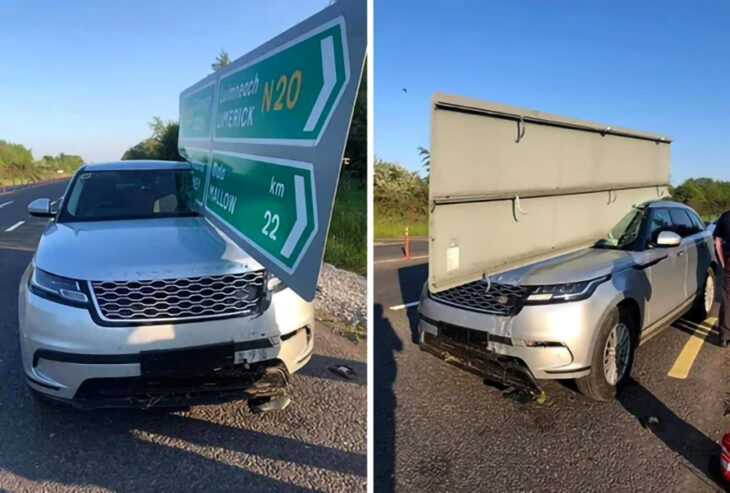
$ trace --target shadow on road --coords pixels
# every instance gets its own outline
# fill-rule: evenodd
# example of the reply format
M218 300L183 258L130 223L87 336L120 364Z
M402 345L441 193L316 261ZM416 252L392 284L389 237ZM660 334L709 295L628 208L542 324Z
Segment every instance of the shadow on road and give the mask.
M389 320L383 317L383 307L380 303L374 306L374 356L375 360L374 371L374 418L370 426L374 426L374 485L375 491L392 492L395 488L395 465L396 443L395 412L397 405L397 401L393 387L397 374L397 364L395 358L396 353L403 351L403 343L396 333Z
M313 452L310 445L269 435L262 441L255 433L161 412L121 411L100 411L81 413L75 409L49 408L24 411L26 425L29 417L34 426L15 432L23 436L4 436L0 449L0 470L31 480L52 482L72 486L94 486L116 491L134 491L167 489L174 485L186 490L234 490L243 487L252 490L283 491L303 491L301 487L255 473L242 466L220 460L216 451L201 452L196 446L209 446L230 449L250 454L302 463L302 456L312 457L311 463L340 471L343 457L327 455L326 446ZM173 439L188 441L194 445L185 449ZM363 456L360 462L364 471L365 460ZM18 448L18 440L24 445Z
M424 283L427 281L428 273L428 263L420 263L422 264L410 265L398 269L398 280L403 304L419 300ZM413 306L406 309L411 335L411 342L415 344L419 343L418 324L418 317L417 306Z
M713 482L723 490L727 485L717 476L716 467L719 460L720 446L695 427L683 420L670 409L647 389L631 377L628 377L625 387L618 396L618 400L623 407L668 447L696 469L695 474L700 474L702 479L706 479ZM664 468L669 464L656 464L655 467ZM649 418L657 418L655 422Z

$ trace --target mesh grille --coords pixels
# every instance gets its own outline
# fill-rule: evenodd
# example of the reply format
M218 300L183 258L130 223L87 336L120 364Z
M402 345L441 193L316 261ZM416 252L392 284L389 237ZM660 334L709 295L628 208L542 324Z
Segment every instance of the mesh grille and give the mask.
M176 279L137 281L95 281L91 283L102 316L111 321L143 321L229 315L252 315L258 313L264 296L265 270L246 273Z
M521 309L530 290L524 287L507 284L492 283L488 292L487 285L482 280L478 280L437 293L428 293L433 299L464 308L496 315L509 316L517 314Z

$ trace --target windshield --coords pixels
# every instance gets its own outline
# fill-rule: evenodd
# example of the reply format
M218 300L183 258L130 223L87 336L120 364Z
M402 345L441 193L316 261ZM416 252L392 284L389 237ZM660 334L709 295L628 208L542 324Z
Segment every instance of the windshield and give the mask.
M623 249L634 242L638 235L644 214L643 209L634 209L624 216L612 229L608 231L607 235L596 243L594 247L598 248L619 249Z
M72 185L59 216L59 222L93 221L171 217L186 217L199 215L193 201L192 174L191 170L167 170L92 171L79 174Z

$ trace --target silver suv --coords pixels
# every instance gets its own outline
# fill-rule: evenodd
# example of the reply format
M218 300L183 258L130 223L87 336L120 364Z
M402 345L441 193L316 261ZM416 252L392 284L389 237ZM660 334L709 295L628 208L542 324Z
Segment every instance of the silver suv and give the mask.
M575 379L580 390L594 400L608 400L615 397L617 389L630 373L636 347L687 312L698 321L704 320L712 308L715 295L715 271L717 264L711 235L696 213L689 207L671 201L655 201L636 206L602 239L591 247L436 293L424 288L419 305L421 348L449 362L490 380L495 380L507 386L538 391L540 379Z
M191 167L185 163L145 161L85 165L73 177L57 212L51 212L49 199L39 199L29 204L30 215L54 218L45 229L33 259L19 285L19 327L23 366L27 383L36 396L69 402L80 407L176 405L246 398L254 410L286 406L289 375L308 363L313 349L313 309L200 215L193 201Z

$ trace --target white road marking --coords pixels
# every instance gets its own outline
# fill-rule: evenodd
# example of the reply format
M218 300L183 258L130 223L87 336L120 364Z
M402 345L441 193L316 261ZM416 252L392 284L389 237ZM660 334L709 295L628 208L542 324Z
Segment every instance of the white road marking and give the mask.
M0 204L0 209L2 209L4 207L13 203L13 201L10 201Z
M388 309L396 311L400 310L415 306L419 304L419 301L418 301L403 304L390 307Z
M397 257L399 258L395 258L379 260L374 261L373 263L383 263L400 261L404 261L408 260L404 257ZM428 255L422 255L418 256L411 256L409 260L415 260L428 258Z
M26 222L24 221L19 221L19 222L10 227L5 230L5 232L10 232L14 230Z

